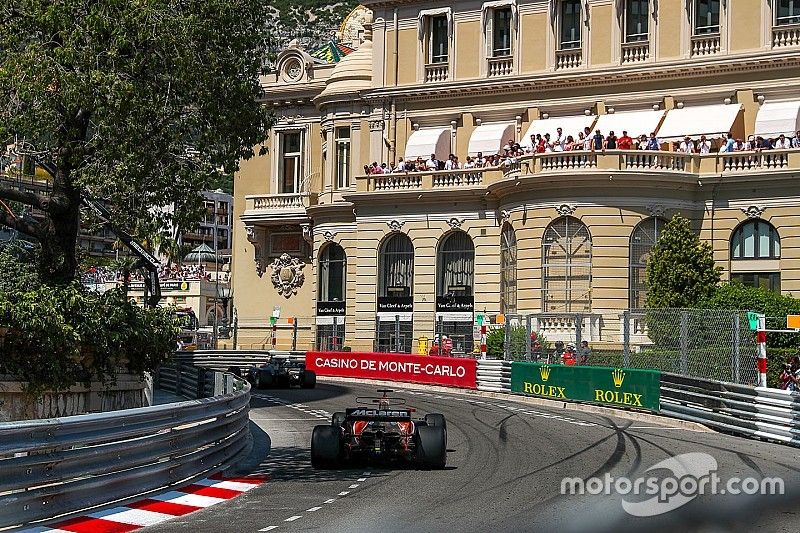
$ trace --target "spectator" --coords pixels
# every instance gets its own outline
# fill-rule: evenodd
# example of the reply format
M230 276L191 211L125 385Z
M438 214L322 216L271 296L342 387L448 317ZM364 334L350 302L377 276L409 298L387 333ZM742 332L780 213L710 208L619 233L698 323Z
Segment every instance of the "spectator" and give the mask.
M484 157L483 156L482 152L478 152L476 157L475 162L476 167L480 168L485 166L486 165L486 161Z
M592 351L588 344L588 341L582 339L581 346L579 352L579 365L587 365L590 357L592 353Z
M598 128L592 138L593 140L592 150L595 151L604 150L605 139Z
M612 130L606 138L603 145L603 149L613 150L617 149L618 139Z
M406 171L406 164L403 159L404 158L400 157L396 166L394 167L393 172L396 173L402 172Z
M780 376L780 387L781 389L795 392L800 391L800 358L797 356L792 356L784 366L783 370Z
M795 136L792 140L791 146L794 148L800 148L800 130L798 130L795 135Z
M582 149L586 151L590 151L593 145L593 141L590 131L587 135L587 133L581 133L582 139ZM587 131L590 128L586 128Z
M700 139L697 146L697 152L701 154L707 154L711 152L712 145L710 141L706 139L706 135L701 135Z
M467 169L471 169L476 167L475 162L473 158L469 156L467 156L465 163L463 168Z
M538 145L538 135L531 134L530 137L530 150L532 153L535 152Z
M576 364L575 343L568 343L566 349L562 355L562 363L567 366L573 366Z
M381 173L384 174L388 174L392 172L392 169L385 163L381 163L380 167L381 169Z
M621 150L631 150L633 146L633 140L628 134L626 130L623 130L623 134L618 140L618 148Z
M451 153L450 155L449 153L448 159L445 163L444 171L445 170L453 170L458 168L457 163L455 163L455 155Z
M560 362L564 351L564 342L559 340L554 343L554 351L552 355L554 362ZM548 365L551 359L548 358Z
M732 134L728 133L723 137L724 141L724 151L721 147L720 152L732 152L736 151L736 142Z
M651 132L651 133L646 146L646 149L656 151L661 149L660 142L656 136L655 132Z
M694 144L692 140L691 140L689 136L685 136L684 140L680 144L678 148L678 152L690 154L694 153Z
M553 151L553 145L551 142L551 137L549 133L544 134L544 153L548 153Z
M568 135L566 139L566 142L564 148L565 151L572 151L576 149L576 144L574 139L572 135Z
M426 169L431 171L435 171L439 170L439 162L435 154L431 153L430 159L425 162L425 167Z
M552 151L557 152L565 151L564 150L566 140L564 136L563 131L561 127L557 127L556 131L556 135L553 141L552 146Z
M537 134L536 137L536 147L535 152L538 153L545 153L546 150L545 141L541 134Z
M647 150L648 143L648 139L646 135L642 134L639 138L638 140L638 144L637 149L640 150Z
M792 147L792 143L786 138L784 134L780 134L778 138L775 142L774 149L788 149Z

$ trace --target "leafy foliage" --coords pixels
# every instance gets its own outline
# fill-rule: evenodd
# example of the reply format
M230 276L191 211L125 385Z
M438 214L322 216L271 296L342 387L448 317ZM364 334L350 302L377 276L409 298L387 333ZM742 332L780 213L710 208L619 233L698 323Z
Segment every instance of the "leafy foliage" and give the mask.
M64 284L74 278L77 265L75 246L81 218L80 203L87 194L109 200L118 227L135 229L170 226L191 227L199 215L201 199L197 193L236 169L240 159L251 157L272 123L271 115L258 103L260 73L268 39L268 0L207 0L199 3L180 0L143 0L134 2L66 0L18 0L0 5L0 141L13 136L51 172L53 191L49 198L0 186L0 197L34 206L45 214L45 223L24 222L3 213L0 222L32 236L42 243L41 269L47 280Z
M531 342L525 326L520 325L511 327L510 336L510 359L517 360L525 360L526 345ZM489 358L504 359L505 337L505 330L502 326L491 330L487 334L487 355ZM541 343L544 350L548 348L549 344L547 340L540 334L537 339Z
M700 300L713 294L721 276L721 268L715 265L711 245L700 241L699 236L692 231L689 220L676 214L665 227L658 241L653 248L647 263L647 279L648 289L646 302L647 308L681 308L694 307Z

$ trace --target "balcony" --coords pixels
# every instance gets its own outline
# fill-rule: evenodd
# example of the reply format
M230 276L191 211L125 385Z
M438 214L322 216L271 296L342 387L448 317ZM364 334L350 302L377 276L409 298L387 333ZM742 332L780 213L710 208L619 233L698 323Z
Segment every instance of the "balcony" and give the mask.
M449 171L431 172L398 173L378 175L369 175L357 177L357 192L372 192L389 191L393 192L448 189L455 188L471 188L480 187L485 184L484 174L491 173L500 174L500 170L496 168L466 169Z
M621 63L625 64L643 62L648 60L650 55L649 52L649 41L638 41L640 42L623 43L621 51Z
M582 50L579 48L575 48L571 49L556 50L556 61L555 66L556 70L561 70L579 68L582 64Z
M800 45L800 24L789 24L773 27L772 32L772 44L773 48L795 47Z
M425 65L425 83L431 83L447 81L449 72L449 68L447 63L434 63Z
M701 35L693 36L691 40L691 57L697 57L714 55L720 52L721 47L719 34L712 34L708 35Z
M509 75L513 73L513 57L509 55L510 56L493 57L487 59L488 65L488 77L496 77Z
M306 208L316 205L317 195L309 192L289 193L262 195L249 195L245 197L246 203L246 209L241 218L246 222L269 222L282 223L303 221L307 219Z

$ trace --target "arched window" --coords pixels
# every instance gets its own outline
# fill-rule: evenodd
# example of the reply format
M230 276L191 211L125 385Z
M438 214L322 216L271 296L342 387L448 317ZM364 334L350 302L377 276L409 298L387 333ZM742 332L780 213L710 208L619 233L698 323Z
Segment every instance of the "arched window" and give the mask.
M573 217L566 216L555 220L545 229L543 241L543 302L542 307L544 312L588 312L591 308L591 277L592 243L588 228L579 220Z
M470 353L473 347L473 322L474 300L473 296L474 276L474 245L468 234L462 231L453 231L441 241L437 255L437 333L451 338L453 342L452 351L456 353Z
M346 262L346 255L344 249L336 243L329 243L320 252L318 262L318 286L316 316L317 336L317 349L325 351L337 351L343 348L345 336Z
M748 286L761 287L776 292L781 290L779 261L781 252L779 235L776 229L768 222L758 219L745 221L733 232L730 245L731 281L739 281Z
M379 266L377 294L375 347L376 351L411 353L413 337L413 292L414 270L414 250L412 240L404 233L393 233L380 245L378 262Z
M514 229L510 224L506 223L502 229L500 250L501 266L500 311L505 314L517 314L517 243Z
M656 243L666 223L662 218L649 218L640 222L634 229L630 237L629 250L629 307L633 309L644 308L647 292L646 265L653 247Z

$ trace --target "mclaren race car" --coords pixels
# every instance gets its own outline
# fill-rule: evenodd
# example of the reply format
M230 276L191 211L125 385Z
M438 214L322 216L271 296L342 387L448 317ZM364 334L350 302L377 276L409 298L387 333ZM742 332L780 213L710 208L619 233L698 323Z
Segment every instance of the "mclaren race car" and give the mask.
M316 384L316 373L310 370L306 370L304 362L290 359L286 357L272 356L267 362L258 367L254 366L248 369L246 378L254 388L259 389L270 387L289 387L296 386L304 388L314 388Z
M413 409L405 407L405 399L388 397L392 390L377 390L383 396L355 399L360 406L333 413L331 425L318 425L313 430L311 444L311 459L313 468L332 468L351 460L364 459L368 460L403 461L424 469L442 469L446 466L447 434L445 417L441 414L429 414L417 419L412 418Z

